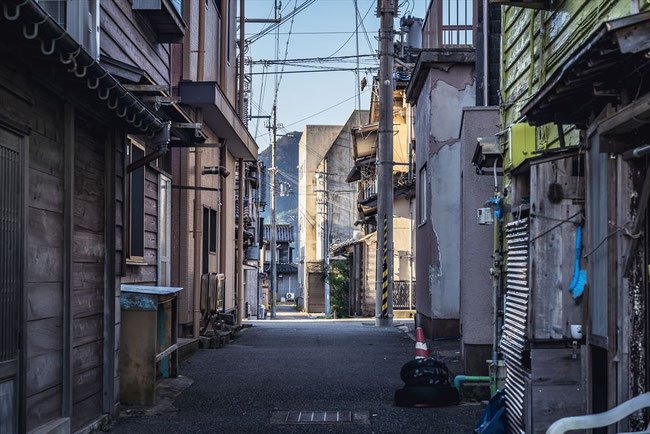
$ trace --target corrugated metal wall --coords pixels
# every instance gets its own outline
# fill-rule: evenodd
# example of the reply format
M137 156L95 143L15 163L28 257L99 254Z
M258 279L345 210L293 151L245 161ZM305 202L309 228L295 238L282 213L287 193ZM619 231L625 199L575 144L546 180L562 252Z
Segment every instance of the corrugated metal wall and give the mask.
M510 432L524 432L524 407L525 379L528 375L522 364L527 322L529 290L528 283L528 243L529 239L528 224L528 219L521 219L507 224L505 231L508 248L507 259L507 269L504 328L500 344L500 348L505 358L506 368L506 406Z

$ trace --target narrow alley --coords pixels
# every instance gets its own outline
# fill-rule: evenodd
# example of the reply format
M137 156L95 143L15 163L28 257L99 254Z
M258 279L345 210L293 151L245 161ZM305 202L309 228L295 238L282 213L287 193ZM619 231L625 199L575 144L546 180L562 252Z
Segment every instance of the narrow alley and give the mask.
M435 423L437 433L453 433L470 432L483 411L483 405L474 403L438 408L400 408L393 405L394 390L402 386L399 374L400 367L414 356L414 343L404 331L405 327L378 328L371 325L373 321L345 320L277 320L272 322L255 321L253 326L245 329L233 343L221 349L200 351L187 362L181 362L180 373L194 380L193 384L178 396L173 404L178 410L156 415L122 417L112 431L116 433L179 433L183 432L240 433L271 432L327 432L400 433L431 432L431 426ZM309 411L338 411L367 412L370 417L369 424L272 425L273 412L294 410ZM458 341L446 341L435 347L452 370L459 367ZM403 323L412 329L413 323L408 321Z

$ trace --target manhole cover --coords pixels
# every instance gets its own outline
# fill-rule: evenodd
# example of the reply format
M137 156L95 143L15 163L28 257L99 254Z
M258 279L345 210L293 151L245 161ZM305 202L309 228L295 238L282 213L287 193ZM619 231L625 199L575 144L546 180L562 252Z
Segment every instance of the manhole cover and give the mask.
M361 424L370 424L370 419L369 412L365 411L273 411L271 418L271 424Z

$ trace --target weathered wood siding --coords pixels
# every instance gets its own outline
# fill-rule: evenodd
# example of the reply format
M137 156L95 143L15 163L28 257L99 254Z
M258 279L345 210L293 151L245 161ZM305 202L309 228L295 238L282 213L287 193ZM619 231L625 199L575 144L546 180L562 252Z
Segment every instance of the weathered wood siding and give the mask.
M62 325L63 269L63 212L64 156L63 133L63 104L38 86L22 87L25 82L21 79L13 82L17 89L23 90L38 102L23 114L31 117L32 131L30 135L28 200L27 253L26 288L27 294L26 403L26 413L27 430L32 429L60 416L62 397L62 363L63 341Z
M144 70L156 84L169 84L170 45L157 43L156 35L147 19L132 9L130 0L101 0L101 53L122 62L135 66Z
M82 428L102 414L103 367L104 273L105 252L104 235L104 156L103 142L105 135L86 120L78 117L75 122L74 208L72 299L73 331L73 351L72 355L73 375L73 415L72 424L73 430Z
M630 14L633 10L633 3L640 4L642 9L650 7L649 3L636 0L604 0L600 1L563 1L552 11L538 11L516 7L502 7L502 78L501 91L505 106L502 112L501 127L506 128L520 118L520 110L551 74L570 58L573 53L603 22ZM537 127L537 140L541 148L557 145L557 130L553 125ZM578 144L578 132L573 130L566 136L567 144ZM540 50L543 46L543 53L540 63ZM531 20L533 24L531 44Z

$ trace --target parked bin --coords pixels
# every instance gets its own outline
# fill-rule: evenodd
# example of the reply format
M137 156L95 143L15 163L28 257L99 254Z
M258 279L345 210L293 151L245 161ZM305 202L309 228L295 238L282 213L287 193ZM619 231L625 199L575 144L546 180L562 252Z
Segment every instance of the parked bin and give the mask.
M177 338L178 310L177 293L183 288L128 285L121 285L120 378L120 396L122 404L131 405L155 405L155 390L157 377L176 377L178 373L178 357Z

